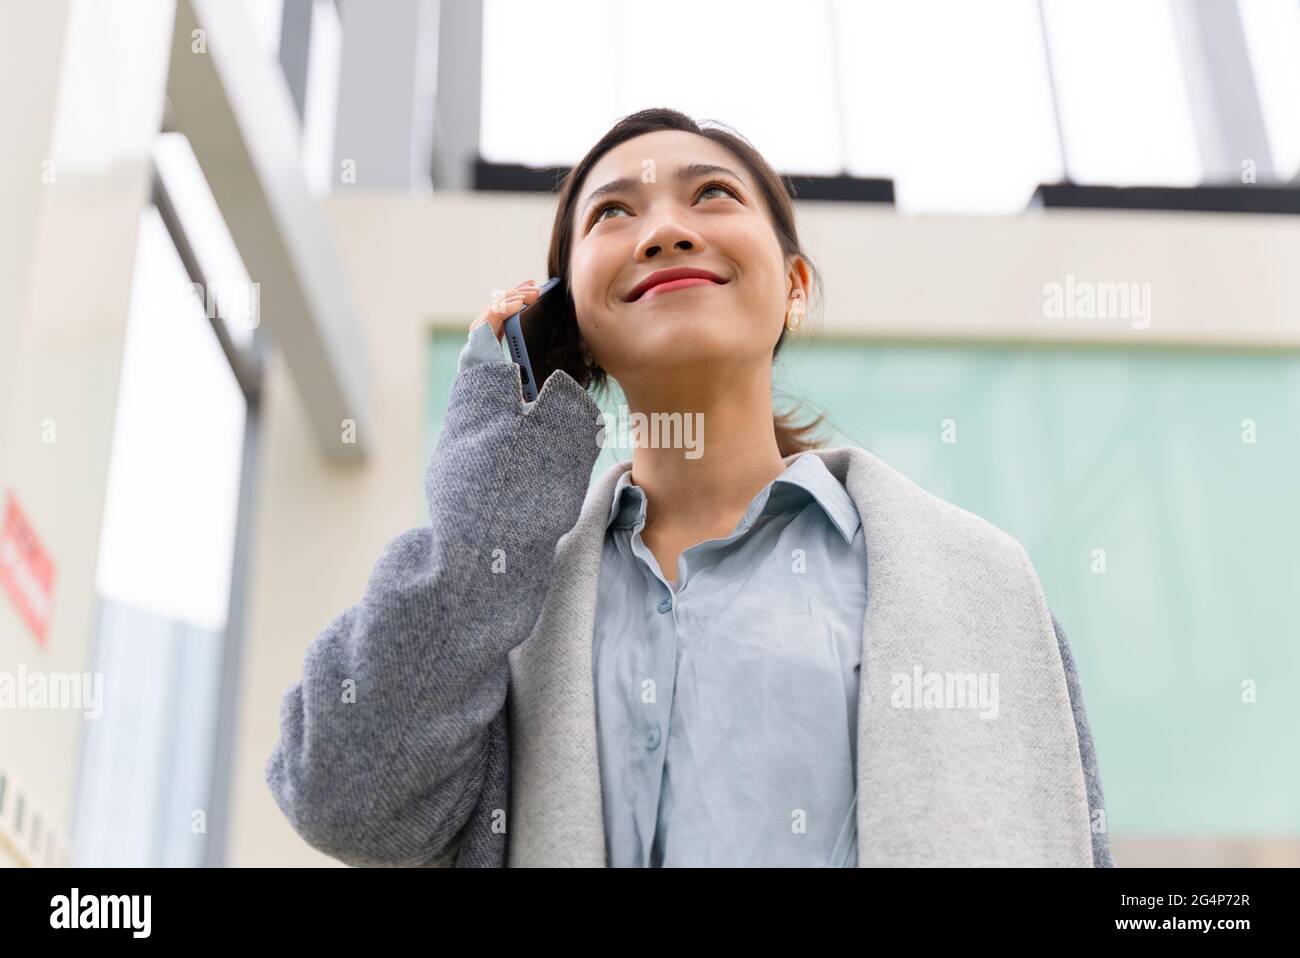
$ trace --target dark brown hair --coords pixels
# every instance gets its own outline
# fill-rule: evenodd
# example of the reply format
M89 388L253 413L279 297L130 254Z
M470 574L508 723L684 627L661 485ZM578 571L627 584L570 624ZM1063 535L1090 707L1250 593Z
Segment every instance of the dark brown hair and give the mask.
M573 233L573 214L579 187L593 165L616 145L640 135L658 131L687 131L713 140L737 157L749 171L765 199L781 249L786 256L797 255L806 260L816 289L821 279L799 243L790 189L760 154L742 135L719 125L704 126L683 113L667 108L650 108L633 113L619 120L564 177L559 185L558 202L547 259L547 276L562 276L568 285ZM585 388L594 387L603 393L608 387L606 371L595 362L578 329L570 295L569 308L564 312L555 335L551 367L568 371ZM821 439L812 434L823 424L824 414L802 425L796 424L794 411L773 413L773 424L779 451L782 457L820 447ZM787 337L784 325L773 353L774 359Z

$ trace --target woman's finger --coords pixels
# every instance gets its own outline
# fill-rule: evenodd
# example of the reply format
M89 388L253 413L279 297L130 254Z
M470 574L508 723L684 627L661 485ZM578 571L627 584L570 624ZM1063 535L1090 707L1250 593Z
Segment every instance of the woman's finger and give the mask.
M484 323L490 323L499 342L503 337L505 320L537 300L540 290L533 280L526 280L510 291L501 293L490 303L470 325L470 331Z

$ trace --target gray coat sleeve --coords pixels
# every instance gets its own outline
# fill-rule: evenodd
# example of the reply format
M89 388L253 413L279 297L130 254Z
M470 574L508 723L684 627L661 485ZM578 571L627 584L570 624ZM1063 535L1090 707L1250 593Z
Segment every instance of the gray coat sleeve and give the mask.
M483 826L491 817L478 808L500 754L508 676L507 652L527 639L540 613L558 540L577 521L598 452L599 406L571 377L561 371L548 379L536 403L523 407L518 366L506 362L475 365L456 374L440 437L425 474L431 525L408 530L392 539L379 554L361 600L333 619L306 649L301 678L286 691L280 706L280 736L266 767L266 779L277 803L301 838L320 851L351 865L436 866L452 864L469 828Z
M1094 867L1115 867L1109 844L1107 820L1104 809L1104 799L1097 758L1084 705L1077 669L1063 629L1053 614L1052 621L1065 673L1079 745L1081 762L1084 773L1092 828L1091 832Z

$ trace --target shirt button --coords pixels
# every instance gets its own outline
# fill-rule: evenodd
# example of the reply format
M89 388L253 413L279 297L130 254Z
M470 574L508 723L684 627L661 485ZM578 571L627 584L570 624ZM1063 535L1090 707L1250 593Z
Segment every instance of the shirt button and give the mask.
M672 598L665 596L659 602L657 607L659 612L665 613L671 610L672 606Z
M650 729L646 738L646 747L651 750L655 749L660 743L661 739L661 735L658 725Z

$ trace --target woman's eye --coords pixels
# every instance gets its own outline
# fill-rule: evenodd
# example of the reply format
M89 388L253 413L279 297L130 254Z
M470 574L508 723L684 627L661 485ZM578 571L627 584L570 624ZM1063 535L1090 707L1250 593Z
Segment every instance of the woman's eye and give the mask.
M602 221L605 212L612 210L618 210L623 208L619 206L611 203L605 205L598 209L593 218L593 225Z
M720 190L733 199L737 198L735 193L727 186L721 183L710 183L703 188L700 195L702 196L711 190Z
M618 209L626 214L627 210L617 203L610 202L598 208L592 217L591 222L593 226L601 222L605 219L604 213ZM737 193L728 186L719 182L706 184L696 196L702 197L711 190L718 190L734 199L738 199Z

